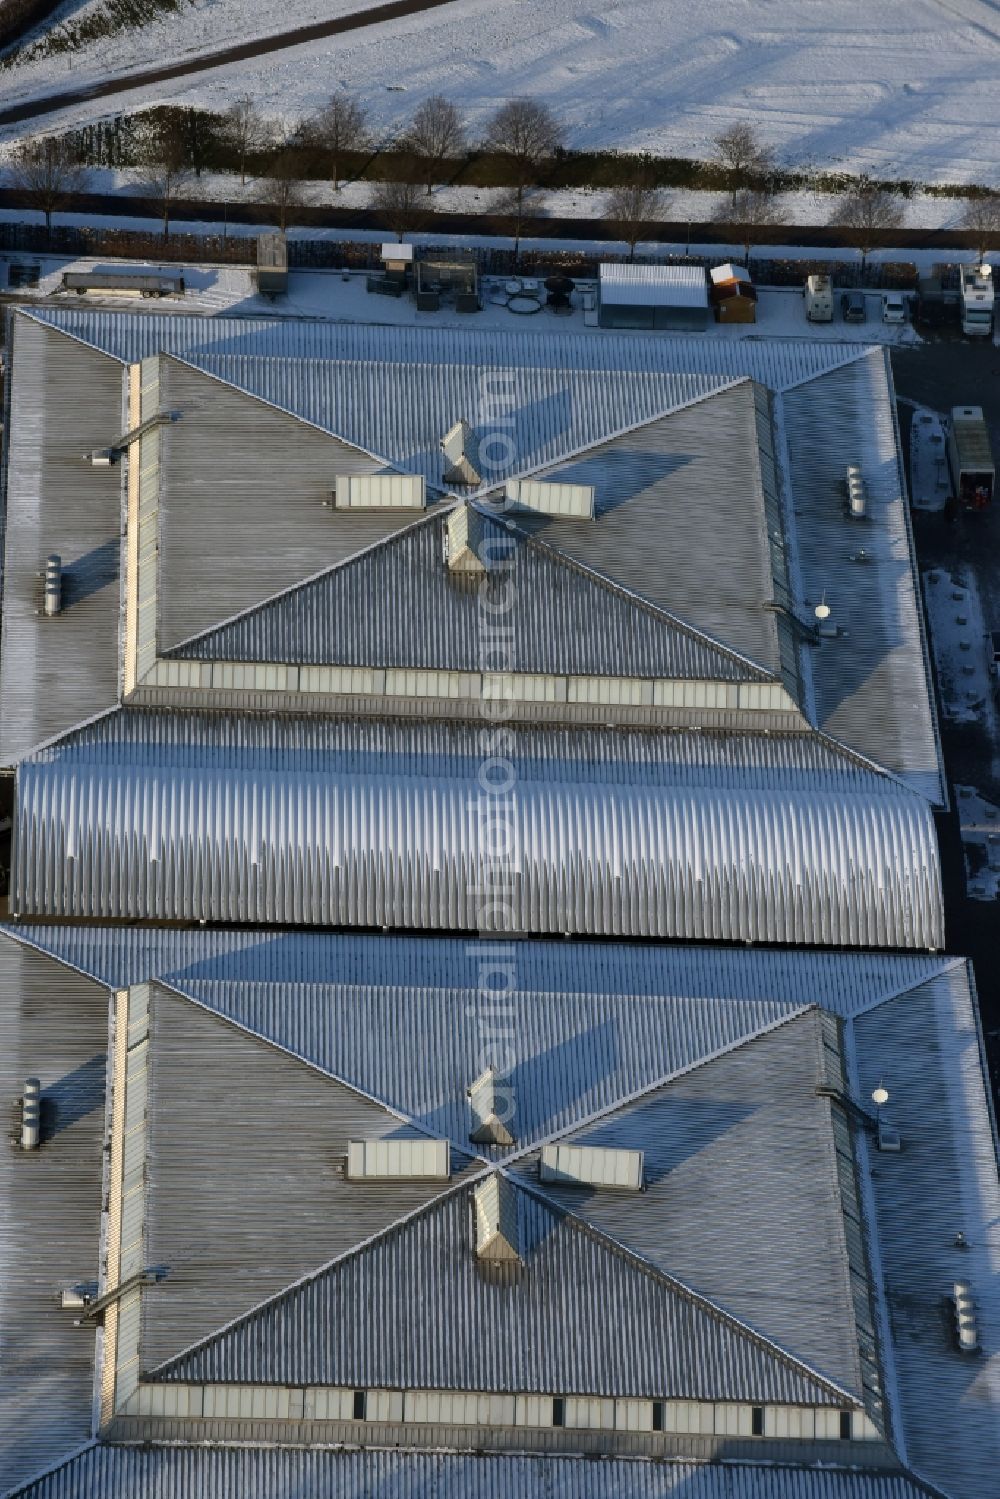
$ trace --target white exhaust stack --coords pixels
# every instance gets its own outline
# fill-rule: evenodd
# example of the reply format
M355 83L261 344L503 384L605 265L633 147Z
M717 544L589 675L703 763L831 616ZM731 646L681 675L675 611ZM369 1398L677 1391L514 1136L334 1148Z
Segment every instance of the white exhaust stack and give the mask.
M956 1281L953 1286L953 1303L956 1331L960 1351L967 1353L977 1352L980 1346L978 1333L975 1304L969 1283Z
M55 616L61 612L62 604L62 570L61 557L57 554L51 554L46 558L45 569L45 597L44 608L46 616Z
M40 1140L40 1082L38 1078L32 1077L25 1080L22 1103L21 1148L25 1150L31 1150L38 1147Z

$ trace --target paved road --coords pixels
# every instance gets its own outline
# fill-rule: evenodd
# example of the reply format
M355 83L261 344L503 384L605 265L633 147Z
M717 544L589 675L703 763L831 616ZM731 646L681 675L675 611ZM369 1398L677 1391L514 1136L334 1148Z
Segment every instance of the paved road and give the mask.
M219 66L251 59L313 41L356 31L388 21L450 4L453 0L391 0L385 3L333 19L232 46L157 68L142 70L75 89L52 93L0 110L0 125L34 118L64 107L125 92L134 88L199 73Z
M943 412L958 404L981 404L990 425L994 452L1000 455L1000 349L957 340L928 343L916 349L892 349L892 363L898 395ZM997 903L971 900L966 897L963 854L955 810L938 818L945 891L947 951L972 957L995 1088L1000 1076L1000 966L997 962ZM1000 499L987 512L965 515L949 525L942 512L913 511L915 541L921 572L935 565L975 577L988 628L1000 628ZM941 717L941 736L949 782L975 785L987 799L1000 804L1000 784L994 775L994 763L1000 748L991 742L985 728L977 724L954 725ZM904 451L908 457L911 409L899 407Z

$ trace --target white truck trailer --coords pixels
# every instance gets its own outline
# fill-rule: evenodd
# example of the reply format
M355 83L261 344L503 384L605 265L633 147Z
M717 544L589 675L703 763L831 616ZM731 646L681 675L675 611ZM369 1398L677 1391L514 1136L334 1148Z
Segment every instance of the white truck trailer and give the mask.
M977 406L961 406L951 410L947 442L947 454L955 498L963 508L982 510L991 503L995 486L995 465L992 454L989 435L982 408Z
M994 292L991 265L984 264L961 268L961 309L963 334L974 337L991 337L993 330L994 306Z

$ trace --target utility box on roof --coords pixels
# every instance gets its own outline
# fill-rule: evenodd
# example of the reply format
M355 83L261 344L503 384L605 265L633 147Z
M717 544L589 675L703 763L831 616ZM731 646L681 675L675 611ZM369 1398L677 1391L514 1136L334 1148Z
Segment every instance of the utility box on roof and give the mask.
M696 266L667 267L604 263L599 266L599 326L607 328L701 331L707 327L710 319L708 288L704 269Z
M279 232L261 233L257 238L257 268L256 277L258 293L273 298L286 295L288 288L288 261L286 236Z

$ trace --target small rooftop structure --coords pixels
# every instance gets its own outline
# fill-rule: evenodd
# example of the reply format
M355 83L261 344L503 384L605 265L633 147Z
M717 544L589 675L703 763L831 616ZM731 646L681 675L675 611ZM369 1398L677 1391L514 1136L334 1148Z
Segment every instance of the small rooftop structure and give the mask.
M704 270L697 266L639 266L631 264L602 263L599 268L599 323L601 327L655 330L702 330L708 325L710 313L707 282Z
M281 232L266 232L257 236L257 262L256 281L258 292L263 296L274 297L286 295L288 287L288 256L286 235Z

